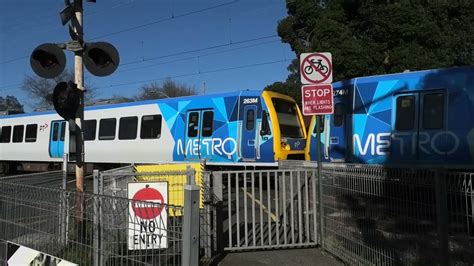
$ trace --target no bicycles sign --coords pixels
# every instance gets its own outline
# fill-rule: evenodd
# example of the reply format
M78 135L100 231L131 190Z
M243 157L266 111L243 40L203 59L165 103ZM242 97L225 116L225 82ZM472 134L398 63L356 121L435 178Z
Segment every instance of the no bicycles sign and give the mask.
M300 68L301 84L320 84L324 83L328 84L333 82L332 74L333 71L332 66L332 57L331 53L304 53L300 55Z

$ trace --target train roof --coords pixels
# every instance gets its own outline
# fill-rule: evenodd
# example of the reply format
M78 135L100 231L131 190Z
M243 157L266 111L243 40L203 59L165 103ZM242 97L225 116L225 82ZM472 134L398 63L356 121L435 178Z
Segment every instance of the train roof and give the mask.
M432 74L436 76L437 75L443 75L457 73L464 73L469 74L474 76L474 65L466 65L468 66L463 66L447 68L443 68L426 70L414 71L410 71L398 73L378 75L359 77L353 78L348 80L340 81L333 83L333 87L336 89L346 86L351 86L357 83L367 83L388 80L400 79L419 78L427 77Z
M214 97L218 97L247 96L260 96L264 90L241 90L239 91L234 91L230 92L220 93L201 95L196 95L177 97L148 100L142 101L121 103L87 106L85 107L85 111L91 110L95 110L108 109L122 107L144 105L158 103L169 103L190 100L188 99L197 100L204 98ZM26 113L10 115L0 115L0 119L6 119L22 117L34 116L56 114L56 110L49 110L49 111Z

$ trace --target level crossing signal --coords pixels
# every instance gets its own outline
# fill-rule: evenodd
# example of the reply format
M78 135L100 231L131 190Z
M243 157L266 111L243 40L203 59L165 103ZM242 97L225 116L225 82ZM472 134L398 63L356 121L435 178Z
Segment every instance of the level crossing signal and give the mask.
M117 68L119 64L119 55L117 49L109 43L103 42L97 42L95 43L85 43L83 48L79 46L79 50L84 49L84 54L83 59L85 66L90 73L96 76L106 76L112 74ZM65 68L66 62L66 57L61 47L67 47L67 45L46 43L47 44L42 44L35 48L30 57L30 63L33 71L39 76L45 78L53 78L62 73Z
M30 59L30 63L33 70L38 76L45 78L53 78L57 76L62 73L65 68L66 62L66 58L64 53L58 45L50 43L46 43L38 46L32 53Z
M72 119L76 119L76 112L79 107L80 103L81 95L83 92L77 88L77 86L74 82L71 81L67 82L59 82L55 87L53 93L53 103L54 107L58 114L66 120Z
M78 47L84 51L83 60L85 66L92 75L99 76L106 76L112 74L117 68L119 64L119 55L117 49L111 44L104 42L97 42L95 43L85 43L84 47ZM33 70L38 76L45 78L54 78L64 71L66 63L66 58L62 49L69 45L46 43L38 46L31 54L30 63ZM80 94L82 93L72 81L67 82L59 82L53 92L53 102L55 109L60 116L67 120L74 119L80 104Z
M90 73L96 76L107 76L113 73L117 68L119 64L119 54L117 50L112 44L105 42L96 42L94 43L86 43L85 46L83 61L86 67Z

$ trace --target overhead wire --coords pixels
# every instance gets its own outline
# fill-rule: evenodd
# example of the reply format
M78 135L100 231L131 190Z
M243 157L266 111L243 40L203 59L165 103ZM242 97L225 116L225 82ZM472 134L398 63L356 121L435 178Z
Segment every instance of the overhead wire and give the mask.
M260 43L253 44L240 47L223 50L222 51L212 52L206 54L182 58L171 61L167 61L154 64L136 67L132 68L122 69L117 70L115 73L120 73L125 72L142 69L156 66L161 65L165 65L177 62L186 61L199 58L230 52L238 50L250 48L264 45L272 43L279 42L279 40L271 40L273 41L268 41Z
M275 64L287 62L292 61L292 59L282 59L278 60L256 63L250 64L231 67L215 69L206 71L200 71L196 72L177 75L171 76L167 76L151 79L136 81L116 84L112 84L108 86L105 86L94 88L95 91L124 86L160 81L168 79L174 79L187 77L200 75L214 73L230 71L238 69L250 68L255 67ZM26 97L24 98L16 98L21 102L31 99Z
M178 18L180 18L196 14L205 12L225 6L233 4L238 2L240 0L233 0L235 1L228 2L213 6L201 9L195 10L185 13L177 15L173 15L170 17L163 19L157 20L150 22L142 24L125 29L110 33L109 33L94 37L88 40L95 40L101 38L119 34L122 33L138 29L152 25L165 22L168 21ZM0 61L0 65L22 60L30 57L29 54L28 56L24 56L11 59L1 62Z
M199 75L227 71L239 69L248 68L266 65L281 63L285 62L292 61L292 59L283 59L279 60L265 62L249 64L231 67L217 69L205 71L201 71L190 73L172 76L167 76L158 78L129 82L116 84L112 84L108 86L105 86L96 88L96 90L98 90L116 87L120 87L122 86L138 84L152 82L163 80L170 78L172 79L175 78L179 78Z
M190 50L160 56L152 57L140 60L131 61L126 63L121 64L122 66L151 61L175 56L187 54L197 52L220 48L228 46L234 45L251 42L261 40L267 39L275 37L278 37L278 35L274 34L273 35L269 35L255 38L248 39L235 42L231 42L223 44L215 45L207 47Z
M161 23L175 19L184 17L200 13L230 5L238 2L240 0L233 0L235 1L228 2L213 6L197 10L192 11L178 15L171 15L171 17L166 18L157 20L139 25L135 26L125 29L114 32L101 35L92 38L89 40L94 40L119 34L130 31L135 30L146 27L156 24Z
M270 39L279 36L274 34L275 35L270 35L238 41L224 44L216 45L211 46L197 49L190 50L159 56L132 61L125 63L119 65L124 66L129 65L136 64L144 62L153 61L159 59L167 58L182 55L209 50L225 47L257 41L261 40ZM224 53L224 52L247 48L268 43L271 42L264 42L266 43L261 43L225 50L227 51L219 51L214 53L210 53L202 56L205 56L215 54ZM23 83L17 83L19 84L6 85L0 87L0 91L6 91L16 89ZM117 71L120 72L125 72L128 70ZM182 59L174 61L183 61ZM159 63L155 65L162 65ZM196 56L192 58L196 58ZM270 41L273 42L275 41Z

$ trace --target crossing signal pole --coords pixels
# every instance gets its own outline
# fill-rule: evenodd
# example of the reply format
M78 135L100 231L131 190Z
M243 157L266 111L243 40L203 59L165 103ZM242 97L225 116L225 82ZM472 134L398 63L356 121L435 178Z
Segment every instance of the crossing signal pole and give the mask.
M63 25L69 24L69 32L72 40L66 43L58 44L48 43L40 45L33 51L30 59L30 63L33 70L38 76L45 78L54 78L63 72L66 64L66 58L62 50L65 49L74 52L75 66L75 76L74 81L67 81L59 82L54 89L53 96L54 107L59 115L69 122L70 141L69 150L70 158L75 158L76 164L76 190L81 193L84 192L84 170L85 154L82 125L84 117L84 95L85 91L84 84L84 64L90 73L96 76L106 76L111 74L117 69L120 60L118 52L114 46L106 42L84 43L83 18L83 0L64 0L66 6L60 13L61 21ZM86 1L95 3L95 0L86 0Z
M85 157L84 152L84 142L83 137L82 122L84 118L84 94L83 53L83 49L75 52L75 82L77 89L81 92L79 97L80 97L79 105L77 109L75 121L76 145L76 165L75 169L76 175L76 187L77 191L81 193L84 192L84 161ZM73 26L75 35L79 43L83 45L83 5L82 0L74 0L76 22Z

